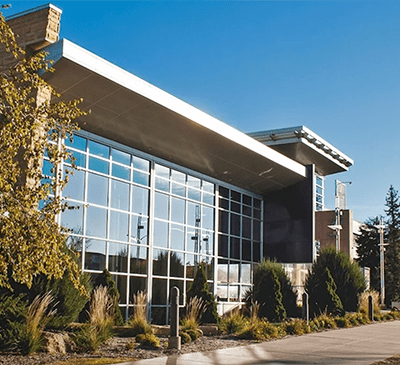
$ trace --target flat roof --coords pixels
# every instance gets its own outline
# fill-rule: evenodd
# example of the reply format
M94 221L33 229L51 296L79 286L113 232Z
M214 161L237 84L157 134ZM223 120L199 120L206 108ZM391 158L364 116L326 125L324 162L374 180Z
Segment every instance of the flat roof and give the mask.
M62 10L59 8L50 3L48 3L34 8L11 15L6 17L5 20L8 21L12 19L24 16L41 10L49 8L53 9L62 14Z
M323 176L346 171L354 164L354 161L308 128L304 126L293 127L249 133L247 134L250 136L290 158L304 165L311 164L315 164L315 168L317 173Z
M91 114L78 121L82 129L156 156L215 178L261 194L276 191L304 180L307 174L305 166L280 153L247 135L107 61L67 40L63 39L45 48L49 59L54 61L55 73L49 73L44 76L47 80L66 100L84 98L82 109L91 110Z

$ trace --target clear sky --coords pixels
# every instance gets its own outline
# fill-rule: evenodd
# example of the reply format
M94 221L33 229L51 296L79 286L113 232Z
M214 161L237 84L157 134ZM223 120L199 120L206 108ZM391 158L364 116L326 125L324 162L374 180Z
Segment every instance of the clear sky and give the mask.
M390 185L400 190L400 1L350 2L341 1L245 2L208 1L204 2L54 1L55 5L63 10L61 21L61 37L66 38L244 132L305 125L355 161L348 172L329 177L326 181L326 206L334 209L334 179L353 182L347 189L347 206L354 211L354 217L361 221L383 213L385 197ZM11 3L13 8L2 10L6 16L44 4L49 1L24 1L2 0L0 4Z

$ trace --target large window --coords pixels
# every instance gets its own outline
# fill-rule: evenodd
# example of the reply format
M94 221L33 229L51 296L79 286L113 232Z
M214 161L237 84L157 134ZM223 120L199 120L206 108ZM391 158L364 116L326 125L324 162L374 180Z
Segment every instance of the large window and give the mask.
M75 208L61 213L60 222L70 230L69 244L81 251L81 262L83 269L94 277L106 268L111 272L121 294L120 306L128 316L133 310L133 295L140 290L148 290L151 303L151 316L154 323L167 323L169 315L168 299L171 287L177 286L181 292L180 303L183 307L185 295L191 284L199 264L205 268L210 287L215 290L219 301L241 301L252 282L253 264L260 261L262 200L255 195L226 187L220 182L137 151L87 133L75 136L72 142L65 140L66 147L73 153L78 170L74 172L62 194L64 199ZM64 161L62 167L64 172L71 167L71 161ZM215 231L216 223L220 228Z
M260 199L244 193L221 186L219 188L219 226L217 278L217 300L224 301L237 302L242 301L247 291L251 288L252 280L253 264L259 262L261 258L261 207L262 203Z

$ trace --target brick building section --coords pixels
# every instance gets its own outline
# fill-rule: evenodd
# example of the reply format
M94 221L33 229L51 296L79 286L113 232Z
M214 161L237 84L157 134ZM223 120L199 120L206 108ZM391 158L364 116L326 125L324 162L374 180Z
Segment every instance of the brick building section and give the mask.
M335 225L336 212L332 210L325 211L316 212L315 223L315 240L320 241L320 248L322 249L328 247L336 247L336 240L335 231L329 228L328 225ZM353 248L354 244L353 225L353 212L350 210L341 210L341 223L342 228L340 232L340 251L344 252L353 258L354 254Z
M28 52L28 53L40 50L46 46L59 40L60 23L61 15L61 10L51 4L49 4L6 18L7 22L17 37L17 44ZM3 47L0 48L0 71L8 68L15 62L14 58L7 53Z

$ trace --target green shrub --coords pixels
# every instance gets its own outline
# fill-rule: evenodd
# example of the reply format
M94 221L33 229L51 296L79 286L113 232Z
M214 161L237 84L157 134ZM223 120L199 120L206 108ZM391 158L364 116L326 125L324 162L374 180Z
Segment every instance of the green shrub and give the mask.
M226 316L221 319L219 326L220 331L225 334L235 334L239 333L244 329L246 325L246 321L242 313L241 314L239 310L233 310Z
M322 314L317 317L314 318L310 323L310 327L312 331L318 331L326 329L333 329L337 327L336 323L333 317L329 316L326 314Z
M26 330L26 323L25 321L27 309L27 301L23 299L23 295L13 296L4 294L0 296L0 350L8 351L17 350L19 347L20 341L23 336L23 334Z
M286 321L283 325L284 328L286 333L292 335L302 335L306 333L309 333L309 329L307 325L306 321L299 319L295 319L291 321L287 322Z
M296 299L297 295L282 265L276 262L264 259L258 266L254 274L254 284L253 289L248 291L245 299L248 307L254 302L258 302L260 305L260 309L259 316L268 318L271 321L282 321L287 315L293 317L298 316L298 311L296 303Z
M201 323L218 323L219 317L217 310L217 304L214 296L210 291L205 272L203 265L199 265L196 272L194 280L191 285L187 293L187 301L189 302L191 298L195 297L200 298L204 301L205 311L201 318Z
M349 319L345 317L341 316L342 317L336 317L334 318L336 323L337 327L342 328L347 328L351 327L351 325Z
M89 310L89 322L82 325L78 330L76 334L76 345L82 350L90 351L94 352L97 351L98 347L113 335L114 316L113 309L114 301L108 293L107 287L100 286L93 290Z
M55 313L48 321L46 327L58 329L66 327L70 323L77 320L80 313L89 299L79 291L74 285L71 280L69 271L65 271L63 275L60 279L49 278L42 274L34 276L32 284L30 288L23 284L16 283L10 276L9 279L12 291L5 288L0 288L0 295L10 296L24 300L27 307L31 304L37 296L42 296L46 293L51 292L53 299ZM82 273L79 279L83 287L89 292L91 288L89 275L86 273ZM68 252L76 260L76 256L65 245L64 250Z
M160 342L159 340L154 334L150 333L144 333L142 334L138 334L135 338L136 342L140 344L141 347L148 348L159 348L160 346Z
M152 333L153 333L153 331L151 325L144 319L140 317L133 317L128 321L128 325L132 328L132 335L135 336L139 334Z
M326 269L327 267L337 287L336 292L342 303L344 311L355 312L358 308L358 297L365 289L365 281L360 268L357 263L352 263L348 255L342 252L338 252L333 247L322 250L316 262L314 262L306 278L305 287L306 291L309 295L310 313L317 315L325 310L319 303L321 290L323 289L326 276Z
M259 341L267 339L277 338L280 337L280 332L277 326L273 325L264 319L254 318L251 320L249 320L241 333L239 333L239 337L242 338Z
M112 300L113 309L113 313L114 318L113 320L115 325L123 325L124 321L119 305L120 294L117 288L116 282L113 280L112 276L108 270L104 269L102 273L96 277L93 286L94 289L100 287L107 287L108 293ZM86 311L83 312L83 318L81 315L81 321L85 319L85 315Z

